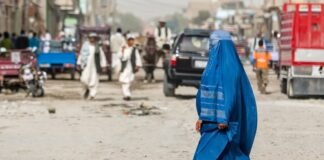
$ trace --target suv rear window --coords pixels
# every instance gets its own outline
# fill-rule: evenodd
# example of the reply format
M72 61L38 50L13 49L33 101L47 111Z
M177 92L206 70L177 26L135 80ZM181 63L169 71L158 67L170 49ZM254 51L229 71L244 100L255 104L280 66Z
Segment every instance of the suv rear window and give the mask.
M209 49L209 37L199 36L185 36L180 40L179 47L180 52L196 53L200 54L204 54L208 53Z

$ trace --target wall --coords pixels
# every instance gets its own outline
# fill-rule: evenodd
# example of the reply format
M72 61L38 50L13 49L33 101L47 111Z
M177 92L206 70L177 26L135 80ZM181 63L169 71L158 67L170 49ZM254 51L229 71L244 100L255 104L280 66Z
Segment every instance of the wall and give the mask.
M11 32L15 32L15 21L14 17L16 17L16 13L17 14L20 12L16 12L17 5L18 4L14 2L16 1L10 0L2 0L0 6L0 32L8 31Z

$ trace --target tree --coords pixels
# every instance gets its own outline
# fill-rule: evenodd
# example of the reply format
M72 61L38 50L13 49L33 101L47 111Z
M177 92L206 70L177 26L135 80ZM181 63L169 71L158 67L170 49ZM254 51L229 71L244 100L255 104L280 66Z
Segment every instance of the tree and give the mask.
M197 25L201 25L207 20L211 17L211 16L210 12L205 10L201 10L200 12L199 10L198 16L192 19L192 22Z
M116 16L117 20L118 18L117 26L123 27L121 28L125 31L127 31L128 30L134 32L142 32L143 28L143 24L141 19L130 13L118 13Z
M184 30L188 25L188 21L183 15L179 13L176 13L172 15L168 18L167 23L170 28L174 33L178 33Z

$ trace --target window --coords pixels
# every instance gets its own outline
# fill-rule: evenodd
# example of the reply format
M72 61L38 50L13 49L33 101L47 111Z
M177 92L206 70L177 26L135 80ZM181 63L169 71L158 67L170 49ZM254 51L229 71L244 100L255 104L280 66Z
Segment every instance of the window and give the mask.
M208 53L209 49L209 37L197 36L186 36L184 37L183 37L180 43L180 52L184 52L195 53L205 54Z

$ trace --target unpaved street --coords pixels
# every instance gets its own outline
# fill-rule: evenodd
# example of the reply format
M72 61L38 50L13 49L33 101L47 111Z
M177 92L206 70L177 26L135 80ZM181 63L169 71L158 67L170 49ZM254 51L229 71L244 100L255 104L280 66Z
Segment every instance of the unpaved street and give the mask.
M182 87L177 90L177 98L167 98L163 96L162 85L163 73L159 70L158 83L154 84L144 84L138 81L134 89L134 100L128 103L123 102L118 82L102 82L97 99L93 101L82 101L79 94L80 86L79 81L60 80L48 81L46 85L46 97L40 99L24 98L24 93L12 95L0 95L0 160L143 160L188 160L192 158L199 136L194 130L194 123L197 118L195 108L195 94L196 90L192 88ZM257 160L324 160L324 99L305 99L289 100L279 92L279 82L272 76L270 88L271 95L260 95L256 91L259 118L257 135L251 158ZM145 106L153 107L155 111L148 115L137 115L142 112L134 112L135 116L130 111L139 107L143 102ZM254 88L256 84L253 74L248 67L249 74ZM56 114L48 114L48 108L56 108ZM140 80L143 75L139 75Z

